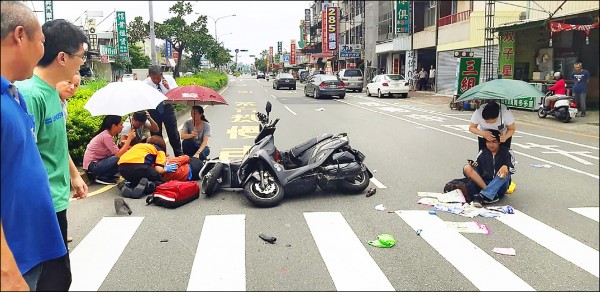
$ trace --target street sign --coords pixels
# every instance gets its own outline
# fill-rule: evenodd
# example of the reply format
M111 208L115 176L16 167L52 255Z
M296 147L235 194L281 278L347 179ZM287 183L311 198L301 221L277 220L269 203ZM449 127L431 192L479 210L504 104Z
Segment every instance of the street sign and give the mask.
M409 33L410 23L410 18L409 1L396 1L396 33L399 34L407 34Z
M116 14L117 35L118 47L118 54L121 55L128 55L128 49L127 30L127 26L126 22L125 13L124 11L117 11Z
M361 56L361 45L359 44L342 44L341 46L340 44L339 57L342 58L360 58Z
M53 20L53 1L45 0L44 3L44 14L45 22L47 22Z
M235 49L235 53L239 53L241 51L239 49Z

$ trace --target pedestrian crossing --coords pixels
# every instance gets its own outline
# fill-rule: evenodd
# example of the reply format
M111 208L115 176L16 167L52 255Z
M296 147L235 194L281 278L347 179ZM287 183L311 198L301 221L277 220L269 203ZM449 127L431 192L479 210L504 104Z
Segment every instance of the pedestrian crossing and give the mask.
M421 255L424 262L435 259L447 262L478 290L532 291L537 288L527 281L527 275L522 275L523 270L513 271L487 248L481 247L472 238L447 227L445 222L438 215L422 210L399 210L390 215L390 224L404 228L408 227L420 237L417 241L419 245L427 245L437 252ZM363 226L354 226L346 220L353 216L339 212L302 212L303 221L308 232L329 275L333 287L339 291L389 291L406 289L398 284L397 275L390 275L389 270L377 263L377 248L369 246L364 238L360 239L355 231ZM192 267L182 268L181 273L188 274L187 291L236 291L255 290L258 288L247 287L248 273L264 268L254 262L246 262L249 253L254 252L247 241L248 224L246 214L205 215L195 253L188 256L193 259ZM70 291L98 291L113 267L128 250L127 246L132 238L140 235L145 217L103 217L70 253L73 280ZM512 230L521 234L534 245L538 245L560 257L594 277L598 286L599 251L516 209L515 214L505 215L495 218L509 229L499 229L499 236L507 237ZM595 220L592 214L598 214L598 207L592 208L571 208L570 216L580 216L584 220ZM388 249L390 257L398 257L400 250L412 248L404 244L407 234L395 234L398 245ZM169 281L163 277L156 277L145 281ZM526 255L531 250L518 250L519 256ZM285 290L306 290L301 287L290 287ZM573 288L577 283L578 279L573 279ZM165 249L165 255L168 259L169 250ZM449 280L441 276L438 281Z

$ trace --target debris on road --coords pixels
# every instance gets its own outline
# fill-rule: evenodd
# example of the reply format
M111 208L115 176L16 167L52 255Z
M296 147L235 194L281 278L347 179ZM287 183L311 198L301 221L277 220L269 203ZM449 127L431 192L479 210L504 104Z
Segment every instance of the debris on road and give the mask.
M377 192L376 188L372 187L374 188L369 189L366 194L366 197L369 197L374 195L375 193L376 195L376 190Z
M161 244L163 242L168 242L168 239L164 239L160 240Z
M418 229L417 228L416 233L419 237L422 231L422 229Z
M325 108L318 108L316 109L314 110L316 111L325 111Z
M132 213L132 211L128 204L125 202L123 198L115 198L114 201L114 205L117 215L131 215Z
M379 211L383 211L387 209L386 208L383 204L379 204L375 206L375 209Z
M517 255L516 254L516 250L515 252L514 248L499 248L497 247L493 249L493 252L499 254L513 256Z
M445 221L447 227L450 228L454 229L459 232L462 233L477 233L489 235L491 233L490 232L487 226L479 223L475 221L465 222L455 222Z
M548 164L531 164L532 167L537 168L551 168L552 166Z
M431 215L436 215L437 214L436 211L429 211L428 213Z
M271 236L268 236L262 233L258 235L260 236L259 237L263 240L269 243L274 244L276 240L276 238Z
M375 247L387 248L392 247L396 244L396 241L393 236L392 236L388 234L380 234L377 236L377 240L373 241L368 241L368 244Z
M505 214L514 214L514 210L512 206L508 205L504 206L499 206L487 207L488 210L496 211L501 212Z

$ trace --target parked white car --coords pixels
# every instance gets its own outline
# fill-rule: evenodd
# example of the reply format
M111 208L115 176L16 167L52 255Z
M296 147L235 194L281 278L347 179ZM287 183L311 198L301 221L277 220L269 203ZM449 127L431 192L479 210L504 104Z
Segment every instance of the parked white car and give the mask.
M402 75L396 74L384 74L380 75L377 75L367 84L366 89L366 95L369 96L376 93L378 97L381 98L385 95L392 96L395 94L399 94L403 97L408 97L409 89L409 82Z

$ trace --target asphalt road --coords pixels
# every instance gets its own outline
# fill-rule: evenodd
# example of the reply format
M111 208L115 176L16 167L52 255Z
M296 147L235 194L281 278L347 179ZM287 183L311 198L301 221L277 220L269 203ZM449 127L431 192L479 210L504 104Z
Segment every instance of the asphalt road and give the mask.
M365 163L376 175L370 187L377 187L377 193L371 197L317 191L313 194L288 196L279 207L263 209L253 207L240 192L222 190L211 198L201 198L175 210L146 205L144 200L125 199L134 211L131 216L120 217L115 214L113 199L121 196L115 187L90 184L90 198L72 202L68 212L70 234L74 239L70 246L74 279L73 290L429 290L598 290L599 206L598 136L553 128L551 119L545 127L525 122L518 124L512 147L517 160L516 191L495 205L511 205L517 213L497 218L470 218L439 211L434 216L427 213L434 208L418 204L417 192L441 192L446 181L462 177L462 166L476 155L476 137L466 131L471 112L451 111L445 103L430 103L413 96L406 99L366 97L364 93L347 93L345 99L314 99L303 95L303 86L299 84L297 90L273 90L270 82L247 75L232 78L222 94L230 105L208 106L205 114L211 125L211 157L241 158L244 148L252 145L257 125L249 116L256 111L264 112L266 101L273 103L272 118L280 118L275 138L278 149L287 149L322 133L348 132L351 145L366 155ZM490 235L459 233L446 228L443 221L475 221L489 227ZM387 232L397 240L393 248L377 248L366 243ZM499 255L491 251L497 247L514 248L516 256ZM258 238L260 233L277 237L275 244L269 244ZM373 207L382 203L387 209L380 212ZM180 125L190 116L186 113L179 118ZM536 168L531 165L551 165L547 168Z

